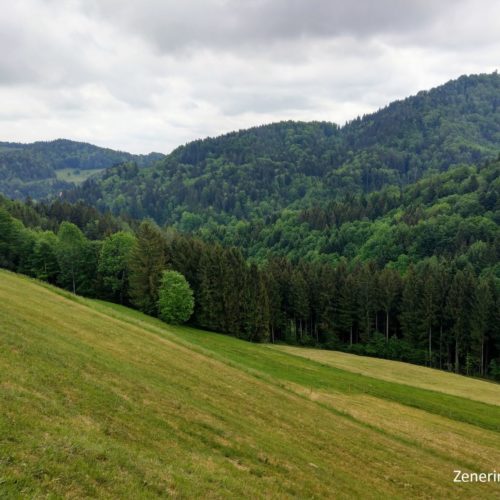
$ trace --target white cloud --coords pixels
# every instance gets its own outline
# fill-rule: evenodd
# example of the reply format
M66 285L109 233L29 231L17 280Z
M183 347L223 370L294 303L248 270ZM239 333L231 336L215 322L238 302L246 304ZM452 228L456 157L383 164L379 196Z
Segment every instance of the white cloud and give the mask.
M489 72L497 69L500 52L498 33L499 3L482 0L443 1L417 0L411 1L245 0L175 1L145 0L21 0L4 7L0 23L0 140L28 141L66 137L134 152L167 151L189 140L282 119L327 120L341 123L425 88L432 87L464 73Z

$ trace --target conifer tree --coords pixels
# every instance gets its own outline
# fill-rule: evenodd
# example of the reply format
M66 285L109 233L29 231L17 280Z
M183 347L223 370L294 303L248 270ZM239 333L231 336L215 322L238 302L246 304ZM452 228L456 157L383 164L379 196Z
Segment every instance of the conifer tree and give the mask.
M340 290L340 299L338 305L338 319L340 326L343 330L348 332L349 338L349 345L352 346L354 341L354 325L357 315L357 303L356 296L358 285L354 273L350 273L345 280Z
M485 360L485 347L488 340L489 324L494 318L493 308L494 304L494 300L492 292L494 284L490 278L483 278L479 281L476 292L471 334L473 347L473 351L478 360L479 369L479 373L482 377L485 372L486 361Z
M140 226L137 234L137 238L130 254L129 267L129 294L132 303L142 311L148 314L155 315L157 311L158 289L162 271L166 268L165 247L165 241L158 227L150 221L144 221Z
M458 270L453 279L448 296L447 306L452 322L452 327L451 331L454 344L454 368L456 373L459 373L461 368L461 357L465 356L470 333L475 294L476 281L471 269L467 266L466 270Z
M401 277L398 271L389 268L385 268L379 273L377 282L378 288L378 295L380 304L385 314L385 333L386 341L389 341L390 323L390 314L395 309L400 293L401 293L402 283Z
M99 260L98 270L102 283L103 291L106 297L123 304L128 294L129 280L129 268L130 256L135 243L135 238L132 233L121 232L117 232L105 239L100 253Z
M404 279L404 285L402 297L400 319L402 332L405 339L409 341L412 346L419 348L421 315L420 314L420 302L418 278L414 267L410 266Z

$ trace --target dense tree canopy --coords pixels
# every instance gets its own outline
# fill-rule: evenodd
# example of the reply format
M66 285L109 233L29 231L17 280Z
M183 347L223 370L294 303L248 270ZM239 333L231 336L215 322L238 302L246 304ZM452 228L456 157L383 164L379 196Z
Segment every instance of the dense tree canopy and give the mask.
M496 377L500 377L500 280L498 274L499 249L497 233L493 242L467 242L459 256L453 251L456 241L451 238L447 255L414 258L407 255L385 265L377 260L341 257L335 264L318 260L293 262L285 257L273 256L258 266L247 261L240 250L182 235L171 229L163 230L148 221L142 223L135 234L117 232L99 240L90 240L72 223L62 222L58 233L27 228L6 210L0 208L0 261L2 266L58 284L78 293L132 304L150 314L161 316L168 288L160 281L163 271L175 271L185 277L192 290L195 301L191 324L254 341L284 342L305 345L315 345L429 365L462 373ZM163 317L169 321L181 321L164 312Z
M133 161L140 166L148 166L164 156L156 153L148 155L134 155L127 153L99 147L85 143L59 139L59 140L26 144L0 142L0 193L15 198L21 199L28 197L40 199L49 196L57 195L64 189L70 189L76 185L72 182L58 178L57 172L64 169L83 170L91 171L104 169L128 161Z
M176 324L180 324L186 322L192 315L194 308L194 304L193 293L188 282L183 275L176 271L163 271L159 287L158 297L158 311L159 317L167 323Z
M199 141L180 148L152 168L141 169L133 162L111 168L99 181L88 181L62 199L37 203L13 201L0 197L0 266L58 284L76 293L129 304L147 313L177 321L164 307L168 289L161 280L166 270L181 273L194 293L194 308L190 323L248 340L314 345L417 363L467 374L500 378L500 157L500 108L498 104L500 77L496 74L462 78L393 105L341 127L326 123L281 123ZM138 221L147 215L156 220Z
M286 209L311 209L314 204L325 205L352 195L361 195L393 186L389 197L396 197L400 187L413 183L424 176L445 171L454 166L479 164L498 155L500 132L500 107L497 102L500 91L500 74L460 77L445 85L392 104L377 112L352 121L343 127L330 123L285 122L253 128L215 138L195 141L179 148L150 168L139 169L133 164L125 164L108 170L102 178L89 180L77 190L65 194L70 201L82 200L95 206L112 210L114 214L127 213L136 218L151 217L159 224L175 224L181 231L212 230L214 225L228 226L236 233L239 229L238 222L266 225Z

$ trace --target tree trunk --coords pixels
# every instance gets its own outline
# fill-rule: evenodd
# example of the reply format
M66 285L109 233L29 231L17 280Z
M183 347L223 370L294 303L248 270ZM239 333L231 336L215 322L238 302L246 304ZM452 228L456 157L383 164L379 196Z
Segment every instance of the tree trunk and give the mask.
M350 346L352 346L353 342L353 326L351 322L350 329Z
M480 369L480 375L483 376L484 376L484 335L481 339L481 350Z
M386 310L386 340L388 343L389 337L389 310Z
M428 345L429 349L429 366L432 366L432 327L429 327Z
M439 368L442 369L442 343L443 327L442 322L440 322L440 326L439 345Z
M458 339L456 339L455 344L455 373L459 374L459 356L458 343Z

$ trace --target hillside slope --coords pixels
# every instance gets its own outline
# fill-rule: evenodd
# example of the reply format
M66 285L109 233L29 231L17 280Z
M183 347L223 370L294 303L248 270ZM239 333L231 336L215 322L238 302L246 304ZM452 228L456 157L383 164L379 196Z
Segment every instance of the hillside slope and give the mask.
M70 189L90 176L114 165L132 160L139 166L149 166L164 156L155 152L148 155L134 155L129 153L103 148L91 144L61 139L52 141L41 141L29 144L0 142L0 193L12 198L23 199L27 197L38 198L57 194L64 189Z
M495 498L499 484L453 484L453 470L491 471L500 460L500 393L495 405L447 394L445 386L440 393L341 370L264 346L245 343L231 338L187 328L174 328L130 310L115 305L82 299L11 273L0 272L0 497L51 495L144 498L170 495L186 497L372 497ZM492 385L478 381L477 391Z
M72 200L82 199L88 203L119 212L124 211L137 218L154 217L159 224L179 222L182 218L201 224L214 220L227 223L231 217L241 220L269 216L289 207L302 207L349 194L375 191L389 185L401 186L413 182L430 172L440 172L460 164L477 164L497 156L500 149L500 75L494 74L465 76L433 89L391 104L379 111L355 120L342 127L326 122L285 122L262 126L190 143L177 149L150 169L139 171L132 166L118 167L107 172L103 180L91 180L67 196Z

